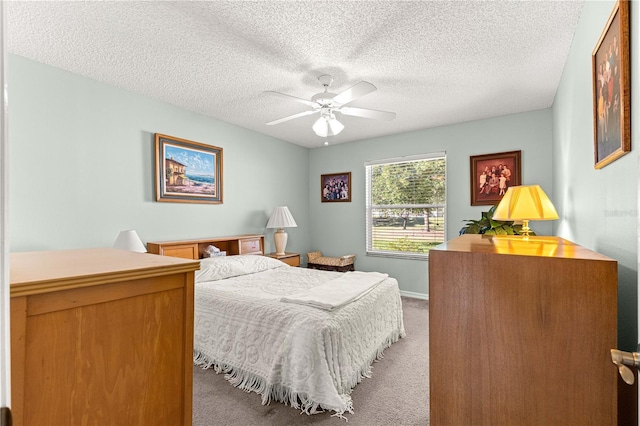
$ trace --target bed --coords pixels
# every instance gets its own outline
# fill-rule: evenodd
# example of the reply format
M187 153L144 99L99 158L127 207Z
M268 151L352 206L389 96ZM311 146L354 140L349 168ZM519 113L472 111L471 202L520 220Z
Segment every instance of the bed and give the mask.
M201 269L196 272L194 327L194 363L204 368L213 368L235 386L261 395L263 405L275 399L310 415L327 410L340 417L347 412L353 413L351 391L363 378L372 376L371 364L382 356L383 351L405 334L402 316L402 308L397 281L385 274L356 272L341 273L293 267L273 258L262 256L263 236L251 236L258 241L251 254L201 259ZM160 251L165 243L150 243L160 245L148 251ZM197 244L206 245L210 240L197 240ZM238 247L243 244L231 242L227 247ZM194 256L203 254L194 248Z

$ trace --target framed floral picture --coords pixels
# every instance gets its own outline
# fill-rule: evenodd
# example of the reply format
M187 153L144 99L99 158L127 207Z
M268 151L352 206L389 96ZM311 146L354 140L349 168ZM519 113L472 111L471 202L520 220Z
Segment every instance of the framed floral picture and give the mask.
M630 119L630 66L629 58L630 54L629 35L629 0L618 0L598 41L592 55L594 150L594 168L599 169L609 164L627 153L631 151Z
M509 187L521 185L521 151L511 151L492 154L479 155L470 157L470 167L471 181L470 186L472 206L485 205L493 205L498 204Z
M156 187L156 200L162 202L203 203L222 204L222 148L165 135L161 134L155 134Z

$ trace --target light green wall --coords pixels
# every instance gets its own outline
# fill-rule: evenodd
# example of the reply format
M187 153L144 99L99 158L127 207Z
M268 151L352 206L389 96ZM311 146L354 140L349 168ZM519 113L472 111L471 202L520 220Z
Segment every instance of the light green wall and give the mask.
M640 146L640 122L639 118L640 102L638 55L640 19L639 3L635 1L631 4L632 88L631 100L632 122L632 152L599 170L594 170L591 55L614 6L614 1L587 1L584 5L553 108L554 168L554 201L561 217L555 225L556 234L617 260L619 265L618 313L619 329L619 347L626 350L636 350L637 334L638 196L638 150Z
M551 163L552 117L550 108L537 111L457 124L357 142L313 149L310 154L309 171L309 204L311 229L310 240L314 249L323 251L326 255L356 254L356 267L361 270L375 270L385 272L398 279L401 291L427 296L428 292L428 261L368 257L365 253L366 236L365 223L365 161L445 151L447 155L447 240L456 237L465 219L477 219L490 206L470 207L470 156L516 150L522 150L522 179L524 184L539 183L553 200ZM352 203L321 203L320 198L320 175L328 173L352 171ZM538 222L531 225L538 234L551 234L551 223Z
M307 149L119 89L14 55L8 57L10 167L10 231L11 251L63 249L111 246L120 230L135 228L143 241L166 240L265 232L267 251L273 251L272 230L264 229L268 216L275 206L288 205L299 227L290 228L288 250L305 252L309 244ZM223 205L171 203L155 202L154 135L158 132L223 148Z
M367 258L364 253L364 161L446 150L448 161L448 239L456 236L465 219L476 218L488 207L470 207L469 202L469 156L520 149L522 153L524 183L540 183L551 195L551 110L543 110L471 122L310 150L122 90L14 55L9 56L9 70L11 175L10 224L11 251L60 249L110 246L120 230L135 228L144 241L193 238L241 233L266 233L267 251L273 250L272 231L264 228L269 213L275 206L288 204L299 226L289 229L289 250L304 253L314 248L330 255L356 253L358 269L385 271L397 278L403 291L424 296L428 294L427 261ZM224 205L156 203L154 195L154 148L153 135L157 132L218 146L224 148ZM353 179L353 203L320 203L319 174L351 170ZM550 224L537 223L532 226L540 233L550 233Z

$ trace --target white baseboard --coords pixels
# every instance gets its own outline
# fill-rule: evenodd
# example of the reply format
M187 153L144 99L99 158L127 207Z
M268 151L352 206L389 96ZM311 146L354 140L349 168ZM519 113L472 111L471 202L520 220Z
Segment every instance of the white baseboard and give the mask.
M401 296L426 300L429 300L429 296L428 294L405 291L400 291Z

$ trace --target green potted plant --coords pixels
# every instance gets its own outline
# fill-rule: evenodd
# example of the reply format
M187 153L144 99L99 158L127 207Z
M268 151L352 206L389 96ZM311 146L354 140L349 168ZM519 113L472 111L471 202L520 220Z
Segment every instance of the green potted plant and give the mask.
M522 228L521 224L514 225L514 221L504 221L494 220L493 217L497 205L493 205L488 211L482 213L482 217L478 220L466 220L466 224L460 231L460 235L465 234L475 234L498 235L520 235ZM530 232L530 235L535 235L535 232Z

